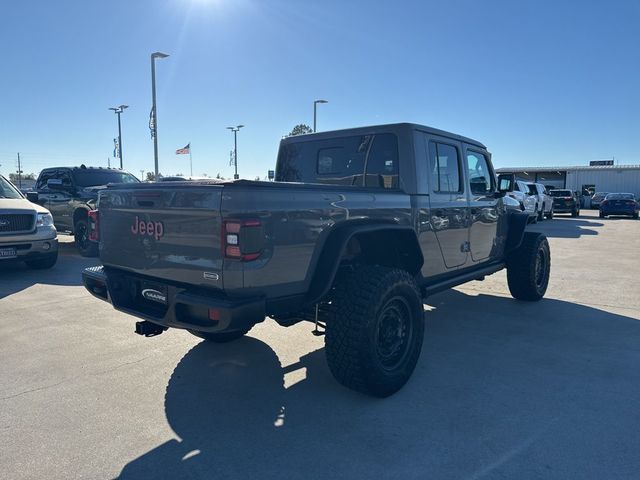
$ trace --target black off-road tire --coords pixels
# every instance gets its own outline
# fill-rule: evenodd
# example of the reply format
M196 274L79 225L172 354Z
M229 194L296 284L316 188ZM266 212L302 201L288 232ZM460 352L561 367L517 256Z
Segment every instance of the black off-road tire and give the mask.
M638 219L639 217L639 213L637 212L633 214L632 217L634 219Z
M98 243L89 240L88 237L89 232L88 227L88 222L86 218L80 218L74 225L74 234L75 244L78 250L83 257L96 257L98 254Z
M571 213L571 217L575 218L579 216L579 212L575 209L573 209Z
M539 211L538 212L538 221L543 221L545 217L544 212L545 205L543 204Z
M45 257L33 260L26 260L25 263L28 268L40 270L52 268L56 263L58 258L58 251L49 254Z
M606 218L606 216L601 210L599 213L599 218L603 218L602 219Z
M550 250L546 236L532 232L526 232L522 244L514 251L509 254L507 261L507 275L508 285L511 295L518 300L537 301L543 298L548 286L551 265Z
M546 214L546 218L549 220L552 220L554 217L554 213L553 206L550 211Z
M195 336L211 342L218 343L225 343L233 341L238 339L242 337L247 334L251 327L245 329L225 332L203 332L192 330L188 330L188 332Z
M421 295L412 276L404 270L380 266L364 266L340 276L333 291L330 312L326 327L325 345L328 365L336 380L348 388L377 397L387 397L398 391L408 381L417 363L422 347L424 331L423 308Z

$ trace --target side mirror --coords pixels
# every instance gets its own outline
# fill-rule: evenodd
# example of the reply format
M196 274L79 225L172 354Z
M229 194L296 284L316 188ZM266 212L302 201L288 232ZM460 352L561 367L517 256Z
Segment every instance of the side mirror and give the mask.
M30 191L26 193L27 200L30 202L34 203L38 203L39 199L39 197L38 192L34 191Z
M499 174L498 179L498 192L503 195L514 190L515 182L515 175L511 173L509 174Z

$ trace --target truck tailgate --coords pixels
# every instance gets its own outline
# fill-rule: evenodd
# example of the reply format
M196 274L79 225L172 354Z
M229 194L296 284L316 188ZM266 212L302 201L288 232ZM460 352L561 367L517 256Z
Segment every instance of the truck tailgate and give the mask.
M160 279L213 288L222 288L221 224L220 213L222 186L213 185L156 184L111 187L102 193L99 205L100 257L105 267L115 267Z

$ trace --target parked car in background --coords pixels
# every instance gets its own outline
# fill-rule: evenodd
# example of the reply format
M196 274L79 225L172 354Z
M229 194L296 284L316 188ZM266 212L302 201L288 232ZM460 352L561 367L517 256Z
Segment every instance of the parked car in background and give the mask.
M591 208L594 209L599 209L601 203L605 198L607 196L608 192L596 192L591 198Z
M40 205L29 202L17 188L7 179L0 174L0 263L14 259L22 260L29 268L38 269L46 269L54 266L58 256L58 246L57 235L51 214Z
M117 169L97 167L87 167L82 165L78 167L55 167L42 170L37 180L35 190L27 194L28 199L45 207L51 212L57 230L70 232L74 235L76 246L83 256L95 256L97 252L97 243L89 240L88 211L95 209L99 191L111 183L139 183L138 179L130 173Z
M549 191L549 195L553 198L553 209L555 213L570 213L572 217L578 217L580 213L580 204L576 194L570 190L566 189L553 189Z
M600 204L599 213L600 218L605 218L610 215L621 215L630 216L635 219L638 219L639 215L639 206L634 194L630 193L609 193Z
M520 180L516 180L513 191L509 192L507 195L519 202L521 206L521 210L529 214L530 218L535 221L537 221L537 215L536 198L532 194L526 182Z
M548 193L544 185L537 183L530 183L528 186L531 193L536 198L537 210L537 220L542 221L545 217L549 219L553 219L553 198Z

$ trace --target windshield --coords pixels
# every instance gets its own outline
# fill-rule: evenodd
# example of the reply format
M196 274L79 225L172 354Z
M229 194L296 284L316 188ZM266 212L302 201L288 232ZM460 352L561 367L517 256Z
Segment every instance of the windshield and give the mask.
M606 196L606 200L634 200L635 198L633 194L627 193L611 193L613 194L609 194Z
M538 193L535 185L531 184L528 184L527 186L530 194L535 195Z
M7 180L2 176L0 176L0 198L11 199L19 199L23 198L22 194Z
M110 183L139 183L139 180L131 174L124 172L109 170L74 170L73 174L76 186L81 187L86 187L106 185Z
M598 192L593 195L593 198L603 198L608 194L605 192Z
M554 189L549 192L550 195L556 197L565 197L572 196L572 195L571 191L567 190L560 190Z

